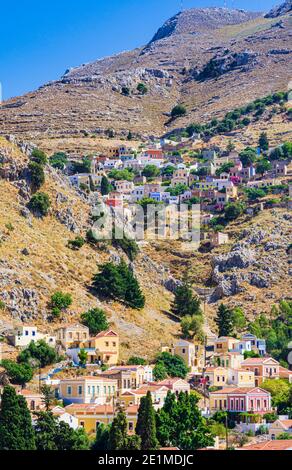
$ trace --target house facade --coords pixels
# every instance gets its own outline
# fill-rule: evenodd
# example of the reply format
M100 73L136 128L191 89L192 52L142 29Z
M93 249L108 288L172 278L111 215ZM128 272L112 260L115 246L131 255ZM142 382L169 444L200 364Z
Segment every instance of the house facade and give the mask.
M255 385L258 386L263 383L265 379L279 379L279 362L274 359L270 357L268 358L248 358L242 362L242 368L243 368L249 371L253 371L255 376Z
M83 341L85 341L90 338L89 337L89 328L83 325L77 323L77 324L68 325L61 328L57 330L57 338L65 349L70 348L68 347L74 344L74 343L78 344Z
M271 411L271 396L269 392L258 387L252 388L227 388L210 393L210 411L214 412L222 410L232 412L263 414L267 413Z
M76 403L84 404L85 403L92 403L101 404L110 403L117 394L117 381L113 379L109 379L101 376L83 376L72 379L61 379L58 388L58 397L63 400L65 404Z

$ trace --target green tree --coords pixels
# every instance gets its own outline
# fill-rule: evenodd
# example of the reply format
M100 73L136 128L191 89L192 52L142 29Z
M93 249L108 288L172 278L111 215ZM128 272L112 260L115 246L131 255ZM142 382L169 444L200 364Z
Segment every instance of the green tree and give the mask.
M146 165L143 170L142 175L146 177L151 178L158 176L160 174L160 170L159 169L156 165L150 164L148 165Z
M109 450L124 450L126 446L127 437L127 418L125 412L120 409L119 410L111 425L109 433Z
M289 398L291 386L286 380L282 379L275 380L273 379L267 379L262 383L261 387L270 392L272 397L272 405L276 407L280 410L285 408L289 406Z
M39 190L42 185L44 184L45 180L45 176L44 172L43 165L34 161L31 161L28 166L30 180L33 191L35 191Z
M108 178L106 176L102 176L101 183L101 193L104 197L104 195L108 195L111 192L112 188L111 184L109 182Z
M155 381L161 381L167 378L167 370L165 366L162 362L157 362L159 363L156 363L153 369L153 374Z
M204 336L203 329L202 329L204 321L202 315L187 315L182 318L181 323L182 332L184 337L188 339L189 339L195 338L201 341L203 340Z
M176 288L175 293L174 300L171 306L171 312L176 315L182 317L188 315L192 316L193 315L199 315L202 313L200 307L201 302L199 298L194 295L189 277L186 275L183 280L181 285Z
M130 89L128 87L124 86L123 85L121 92L122 90L122 94L125 96L129 96L130 94Z
M44 406L46 411L49 411L54 404L56 400L55 393L52 387L48 385L44 384L41 388L42 400L42 402Z
M97 427L95 440L92 446L92 450L95 451L104 451L108 450L109 440L110 426L100 423L98 427Z
M81 320L83 324L89 328L90 332L90 334L95 336L97 334L102 331L104 331L108 329L109 328L109 324L105 313L103 309L97 308L93 308L82 314L81 315Z
M241 215L243 214L245 208L244 204L240 202L235 202L237 203L230 203L226 204L225 208L225 212L224 216L227 221L232 221L236 219Z
M79 364L81 367L85 367L87 363L88 355L87 351L84 349L80 349L79 354L78 352Z
M35 443L31 419L29 411L24 397L17 395L15 389L10 386L5 386L1 398L0 423L0 450L35 450Z
M68 157L66 153L62 152L56 152L50 157L49 162L52 167L57 169L64 170L64 169L68 162Z
M185 106L181 104L179 104L174 107L171 112L171 117L174 118L181 117L186 115L187 111Z
M244 330L246 326L246 318L243 309L239 307L235 307L232 311L232 320L233 326L235 330L240 332Z
M266 132L262 132L260 135L259 140L259 147L262 151L267 152L269 149L269 141Z
M137 86L137 90L141 95L145 95L148 91L148 90L147 86L143 83L139 83Z
M83 429L79 428L76 430L72 429L67 423L57 421L59 420L50 412L40 412L35 426L36 447L38 451L57 450L65 451L68 450L85 450L89 449L89 440Z
M137 422L136 427L136 434L140 436L141 440L141 450L156 450L159 444L156 435L156 428L155 411L153 405L150 391L148 391L146 396L141 398L138 414Z
M137 279L130 268L126 264L123 260L117 265L111 263L107 263L101 266L101 271L93 277L93 286L99 295L106 298L113 298L119 300L132 308L139 309L143 308L145 304L145 298L141 290Z
M202 416L198 407L198 398L195 394L180 393L177 399L170 391L167 396L163 408L157 412L157 437L161 446L175 446L183 450L194 450L214 445L214 439L210 428L208 428L206 421Z
M255 161L257 156L256 151L254 148L248 147L238 154L240 155L239 156L243 166L246 167L251 166Z
M55 363L59 358L57 353L55 349L51 347L43 340L40 340L36 342L32 341L27 348L23 349L18 356L17 360L21 364L27 364L38 367L38 366L43 367Z
M163 364L166 370L167 375L171 377L179 377L183 379L186 377L189 370L183 359L179 356L173 355L167 352L163 352L159 354L158 355L156 359L156 365L161 364Z
M38 192L32 196L28 204L28 208L37 216L41 217L47 215L51 204L48 194L42 192Z
M257 173L263 176L264 174L272 169L272 165L271 164L268 160L264 158L264 159L259 160L256 165L256 173Z
M233 311L225 305L222 303L219 307L216 319L215 318L215 323L217 324L219 332L219 336L231 336L233 333L234 324L233 323Z
M2 367L4 367L7 373L9 379L12 384L24 385L28 382L33 378L33 370L30 366L29 364L19 364L13 361L9 360L4 360L0 363Z

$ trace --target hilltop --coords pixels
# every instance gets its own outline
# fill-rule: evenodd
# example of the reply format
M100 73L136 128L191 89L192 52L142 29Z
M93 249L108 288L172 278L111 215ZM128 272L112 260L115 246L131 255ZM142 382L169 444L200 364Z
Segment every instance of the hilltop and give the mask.
M205 122L211 117L220 117L229 110L275 91L286 89L290 80L289 60L291 56L290 39L291 18L285 9L280 11L281 17L264 17L262 13L255 13L217 8L185 10L167 21L157 32L148 45L74 68L69 68L60 79L46 84L35 91L7 101L0 106L0 131L2 135L13 134L25 140L37 140L45 145L55 139L72 140L68 145L73 151L72 139L78 139L85 143L84 147L90 151L89 138L96 139L106 136L110 128L114 130L117 138L126 138L130 129L135 138L146 138L150 135L158 136L190 122ZM218 73L201 81L199 73L216 60L220 65ZM174 120L170 120L170 112L177 103L183 103L187 110L187 116ZM139 83L145 84L148 91L142 95L136 88Z

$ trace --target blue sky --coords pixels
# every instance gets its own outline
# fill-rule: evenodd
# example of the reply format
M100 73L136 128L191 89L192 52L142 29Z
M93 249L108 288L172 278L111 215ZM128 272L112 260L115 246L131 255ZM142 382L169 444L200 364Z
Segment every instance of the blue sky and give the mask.
M27 0L21 1L1 2L0 57L0 81L2 85L4 99L25 93L61 76L68 67L75 66L109 55L134 48L147 43L164 21L175 14L180 10L181 0L58 0L43 1ZM255 10L269 10L278 0L227 0L227 6ZM184 7L189 8L209 6L224 6L224 0L184 0Z

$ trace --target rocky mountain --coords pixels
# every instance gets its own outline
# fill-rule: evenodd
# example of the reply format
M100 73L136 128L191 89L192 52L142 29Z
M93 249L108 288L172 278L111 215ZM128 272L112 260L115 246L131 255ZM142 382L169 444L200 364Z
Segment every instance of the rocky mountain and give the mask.
M292 10L292 0L288 0L281 4L282 5L277 6L270 11L266 16L268 18L273 18L278 17L291 12Z
M192 121L201 122L213 117L220 117L227 111L271 92L287 89L290 77L289 62L291 55L291 19L284 9L278 11L285 16L264 18L263 14L219 8L187 10L176 15L165 23L146 46L74 68L70 68L59 80L46 84L36 91L4 102L0 107L0 131L2 135L14 134L23 139L38 140L39 144L54 140L63 144L71 138L87 138L104 136L109 129L114 129L118 137L125 137L130 129L135 136L161 135L176 127L181 127ZM187 109L187 115L174 121L170 119L170 110L178 103L183 103ZM141 81L147 86L148 92L142 95L136 88ZM217 71L215 75L205 74L214 64Z

